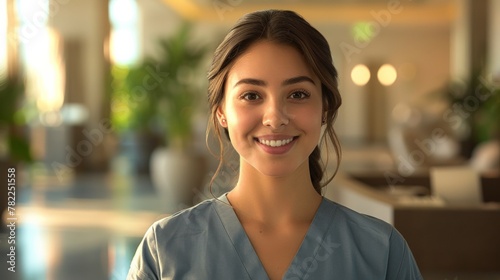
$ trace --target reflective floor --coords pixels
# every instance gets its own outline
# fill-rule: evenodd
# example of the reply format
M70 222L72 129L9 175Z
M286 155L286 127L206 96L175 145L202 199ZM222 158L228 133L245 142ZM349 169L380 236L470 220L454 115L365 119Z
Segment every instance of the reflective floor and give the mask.
M64 182L48 177L38 177L35 183L29 183L17 187L16 224L15 239L9 243L10 229L3 227L0 236L0 279L11 280L34 280L125 279L131 259L140 240L149 225L156 220L168 215L177 209L156 194L147 176L137 176L131 177L102 174L97 176L89 174ZM15 269L13 263L8 264L9 260L15 260ZM11 245L15 246L15 250L11 250Z

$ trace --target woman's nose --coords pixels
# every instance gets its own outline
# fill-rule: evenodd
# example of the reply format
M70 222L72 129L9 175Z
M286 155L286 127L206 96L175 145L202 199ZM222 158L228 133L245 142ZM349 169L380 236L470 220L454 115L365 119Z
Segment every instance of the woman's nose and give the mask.
M289 116L288 116L285 104L281 104L284 102L275 101L271 101L265 106L265 110L263 118L263 124L266 126L273 127L271 128L276 129L286 125L289 123Z

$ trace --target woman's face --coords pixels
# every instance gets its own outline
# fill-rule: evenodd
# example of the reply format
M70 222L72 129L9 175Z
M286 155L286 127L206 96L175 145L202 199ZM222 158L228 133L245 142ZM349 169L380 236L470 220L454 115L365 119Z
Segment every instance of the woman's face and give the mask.
M236 60L228 74L226 83L224 100L218 111L217 117L222 126L227 128L233 146L240 156L243 167L251 167L268 176L284 176L299 171L308 171L308 158L318 143L321 131L321 125L323 113L321 83L317 76L313 73L300 53L292 47L265 41L254 44Z

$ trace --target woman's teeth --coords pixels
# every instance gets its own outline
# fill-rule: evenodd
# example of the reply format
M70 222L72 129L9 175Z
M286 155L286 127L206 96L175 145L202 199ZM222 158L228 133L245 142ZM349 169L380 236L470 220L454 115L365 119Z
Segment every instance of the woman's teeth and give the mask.
M263 140L259 139L259 142L267 146L274 147L278 147L283 146L290 143L292 140L293 142L293 138L289 138L291 139L277 140Z

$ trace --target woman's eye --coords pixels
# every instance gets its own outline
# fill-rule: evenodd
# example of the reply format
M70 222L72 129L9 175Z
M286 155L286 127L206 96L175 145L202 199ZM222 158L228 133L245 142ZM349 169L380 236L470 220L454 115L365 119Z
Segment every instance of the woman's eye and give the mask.
M290 95L290 98L295 99L304 99L310 96L309 95L307 92L303 91L296 91L294 92Z
M249 101L254 101L260 99L260 96L256 93L252 92L248 92L244 94L240 97L243 99Z

